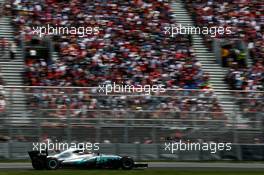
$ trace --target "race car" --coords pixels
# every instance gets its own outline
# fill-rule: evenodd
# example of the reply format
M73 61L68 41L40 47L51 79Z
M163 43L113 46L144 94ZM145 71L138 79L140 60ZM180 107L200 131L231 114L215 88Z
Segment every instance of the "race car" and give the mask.
M45 152L33 151L28 152L29 156L30 156L33 168L37 170L55 170L59 168L63 168L70 167L68 168L101 169L119 169L130 170L134 168L146 168L149 166L146 164L139 164L135 163L133 159L131 157L125 156L124 157L116 155L109 155L96 153L86 152L81 151L83 150L69 148L71 149L69 149L64 151L60 153L50 156L49 157L47 149Z

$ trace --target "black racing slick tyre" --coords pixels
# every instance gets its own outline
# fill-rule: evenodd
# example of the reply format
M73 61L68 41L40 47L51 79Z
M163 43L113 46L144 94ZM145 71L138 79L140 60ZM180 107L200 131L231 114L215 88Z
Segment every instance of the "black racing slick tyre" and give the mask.
M47 169L50 170L55 170L59 168L60 166L59 161L55 158L47 158Z
M42 160L36 157L33 157L32 162L32 167L36 170L41 170L45 169L46 165L45 167L45 161Z
M121 160L121 165L122 169L126 170L130 170L134 168L134 160L132 158L128 157L123 157Z

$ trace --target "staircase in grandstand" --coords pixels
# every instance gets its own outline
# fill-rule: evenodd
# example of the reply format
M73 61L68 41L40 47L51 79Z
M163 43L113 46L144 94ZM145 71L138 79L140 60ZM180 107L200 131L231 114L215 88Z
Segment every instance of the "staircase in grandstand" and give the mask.
M201 36L197 34L193 34L192 37L193 48L196 55L197 59L201 62L203 71L209 73L210 77L210 83L215 91L215 95L216 94L223 109L225 113L232 113L237 112L237 118L241 123L246 122L241 117L240 111L239 110L239 106L235 104L234 100L231 100L235 98L234 97L229 91L228 93L228 85L225 83L224 78L227 73L227 69L222 67L217 63L216 62L214 54L210 51L209 51L205 45ZM188 12L185 8L183 3L179 0L177 0L172 2L171 6L172 6L173 15L177 22L183 26L195 26L195 25Z
M11 60L10 57L9 52L7 47L5 54L3 54L0 58L0 63L1 69L3 76L4 81L6 86L23 86L23 78L24 62L23 58L22 49L19 47L17 47L14 60ZM23 91L24 90L20 88L14 89L7 88L5 89L6 93L6 97L8 100L8 104L9 108L7 109L9 120L7 120L16 125L16 122L22 123L28 123L29 121L28 117L30 116L27 111L27 106L26 97ZM6 38L9 43L11 42L15 42L13 32L14 32L13 27L11 24L11 17L6 17L6 16L0 18L0 37L2 37ZM1 3L4 1L0 2Z

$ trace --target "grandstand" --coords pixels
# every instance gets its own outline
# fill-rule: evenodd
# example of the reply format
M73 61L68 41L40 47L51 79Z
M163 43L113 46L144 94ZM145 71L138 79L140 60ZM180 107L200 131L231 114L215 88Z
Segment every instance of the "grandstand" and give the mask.
M33 141L48 137L55 140L85 140L112 143L163 143L167 136L184 139L231 142L238 143L253 143L257 140L263 140L263 99L264 95L263 38L263 9L257 7L262 4L258 1L228 1L224 3L217 1L143 0L124 1L80 0L61 1L57 0L13 0L4 2L5 14L0 19L0 36L17 45L14 60L10 60L10 54L4 54L0 57L2 76L0 83L5 91L4 95L0 95L0 120L3 124L0 128L0 134L19 141ZM218 35L214 38L207 35L178 35L171 37L164 34L164 28L170 24L200 26L231 26L233 30L232 35ZM76 33L68 35L45 35L40 38L33 28L46 25L54 26L81 26L100 27L100 32L95 35L80 36ZM107 95L98 92L98 87L114 83L137 86L144 85L164 85L166 92L147 95L140 93L111 93Z

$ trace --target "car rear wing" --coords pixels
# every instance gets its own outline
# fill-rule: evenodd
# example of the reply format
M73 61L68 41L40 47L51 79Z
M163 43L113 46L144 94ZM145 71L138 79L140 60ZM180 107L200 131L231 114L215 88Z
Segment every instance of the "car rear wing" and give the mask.
M35 158L46 159L48 155L48 151L46 150L41 152L39 151L29 151L28 153L31 159L32 160L37 159Z
M47 169L47 160L48 154L47 150L42 152L38 151L29 151L28 153L30 157L32 163L32 167L37 170L40 170Z

